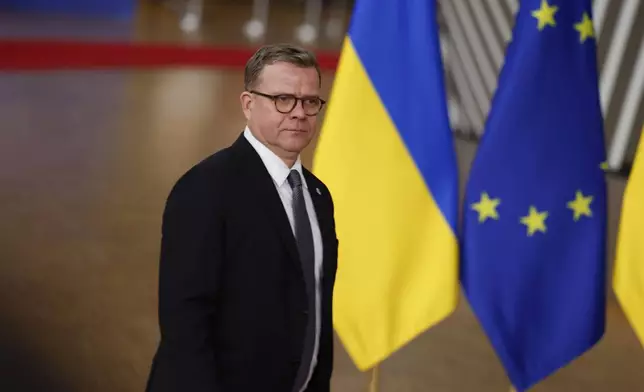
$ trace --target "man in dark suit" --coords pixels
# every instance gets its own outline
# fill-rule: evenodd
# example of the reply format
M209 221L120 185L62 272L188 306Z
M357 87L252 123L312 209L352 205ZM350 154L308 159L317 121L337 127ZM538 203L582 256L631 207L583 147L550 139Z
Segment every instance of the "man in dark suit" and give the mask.
M338 241L336 237L332 198L327 187L301 164L300 153L311 141L316 129L316 118L325 102L319 96L321 78L318 63L311 52L288 45L273 45L260 48L247 63L245 71L245 90L239 99L248 125L235 143L198 163L181 177L170 192L163 217L159 288L159 316L161 339L148 382L148 392L329 392L333 363L332 295L336 273Z

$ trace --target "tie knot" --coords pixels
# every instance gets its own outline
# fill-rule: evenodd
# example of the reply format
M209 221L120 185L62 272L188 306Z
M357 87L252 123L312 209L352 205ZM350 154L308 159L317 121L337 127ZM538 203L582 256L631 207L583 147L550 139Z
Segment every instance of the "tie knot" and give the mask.
M294 189L302 186L302 180L300 175L298 171L296 170L291 170L287 178L288 182L292 189Z

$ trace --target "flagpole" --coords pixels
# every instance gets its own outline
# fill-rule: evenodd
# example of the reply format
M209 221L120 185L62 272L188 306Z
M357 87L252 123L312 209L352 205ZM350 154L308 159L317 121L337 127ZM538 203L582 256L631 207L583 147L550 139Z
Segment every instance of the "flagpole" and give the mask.
M369 392L378 392L378 371L379 367L380 366L376 365L372 368L371 375L371 379L369 387Z

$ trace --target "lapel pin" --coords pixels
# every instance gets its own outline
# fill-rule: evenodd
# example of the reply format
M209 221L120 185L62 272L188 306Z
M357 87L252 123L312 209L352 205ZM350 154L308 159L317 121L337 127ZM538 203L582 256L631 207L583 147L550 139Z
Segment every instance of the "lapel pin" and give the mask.
M316 188L316 191L318 195L322 195L322 194L319 188Z

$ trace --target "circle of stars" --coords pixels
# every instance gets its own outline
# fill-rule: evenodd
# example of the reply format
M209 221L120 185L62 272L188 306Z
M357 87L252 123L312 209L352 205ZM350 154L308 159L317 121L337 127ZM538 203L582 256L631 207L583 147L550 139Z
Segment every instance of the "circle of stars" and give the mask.
M478 220L479 224L483 224L490 219L495 220L499 220L500 216L497 209L501 202L500 198L491 198L487 192L482 192L479 201L471 204L471 208L478 213ZM549 211L540 211L535 205L530 205L528 209L527 215L520 217L519 222L526 226L527 236L532 237L536 232L546 233L547 229L546 221L549 215ZM559 10L558 6L552 5L546 0L541 0L540 8L532 11L531 14L537 21L537 29L542 32L548 27L557 27L556 15ZM593 200L593 196L585 196L582 191L578 190L575 194L575 198L567 202L566 207L572 211L572 218L574 222L578 222L582 217L592 218L591 204ZM595 38L595 34L592 21L588 13L584 11L579 22L574 24L574 28L579 34L579 39L582 44L589 38ZM603 171L607 171L607 165L605 161L600 166Z

